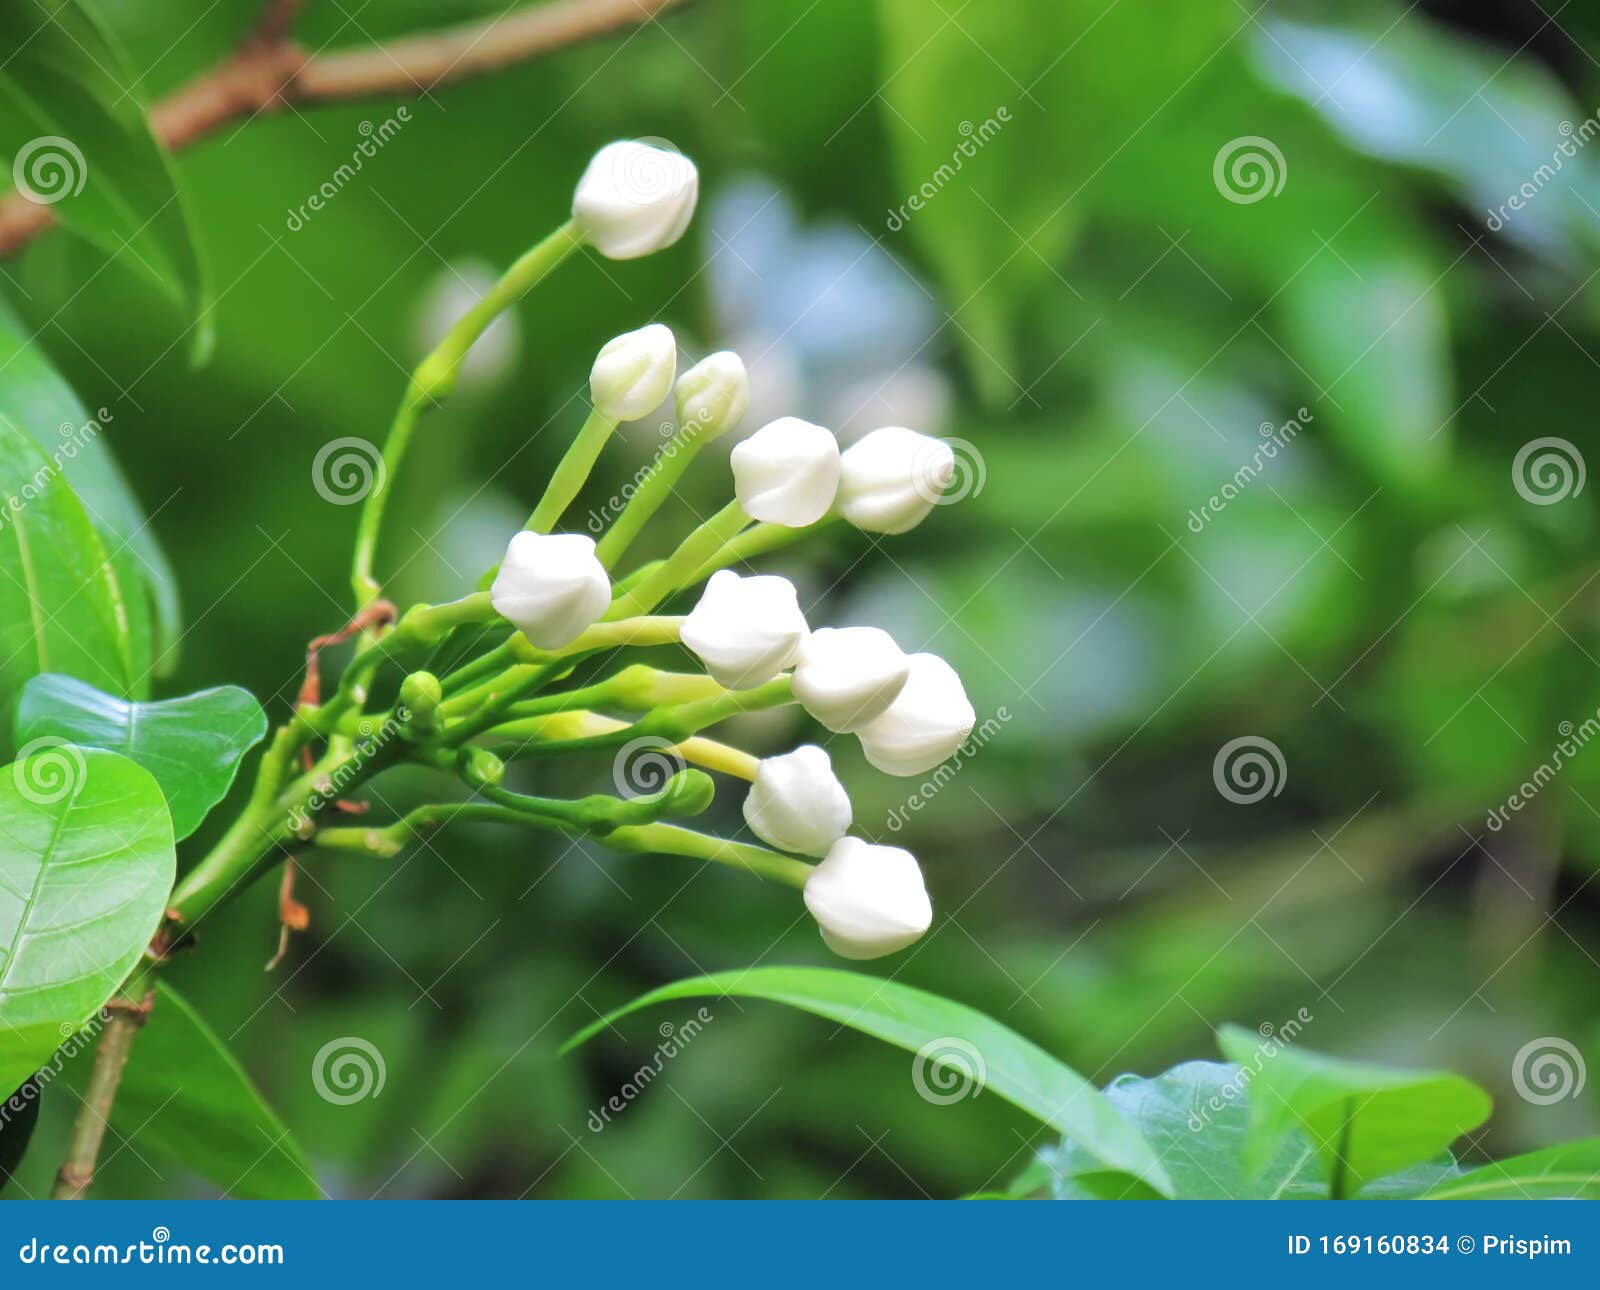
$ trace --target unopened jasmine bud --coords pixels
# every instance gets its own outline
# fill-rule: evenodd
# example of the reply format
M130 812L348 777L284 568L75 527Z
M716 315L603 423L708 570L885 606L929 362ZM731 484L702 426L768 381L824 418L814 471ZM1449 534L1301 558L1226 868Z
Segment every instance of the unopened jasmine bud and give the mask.
M673 245L684 232L694 212L698 194L698 173L692 162L680 153L629 139L608 144L594 155L575 189L572 212L574 223L585 240L610 259L634 259Z
M457 762L458 772L465 782L474 787L498 787L504 778L505 766L501 758L483 747L470 746L461 750Z
M594 540L586 536L567 534L546 535L524 530L512 538L490 590L492 607L520 630L530 643L541 649L558 649L568 644L604 614L612 601L609 577L596 556Z
M915 942L931 925L932 908L920 868L911 853L900 848L874 845L846 836L835 842L807 879L803 894L808 910L816 920L825 943L836 953L848 959L870 959L892 953Z
M717 437L733 428L746 413L750 396L748 375L743 361L733 351L719 351L700 361L681 376L676 383L676 399L679 424L686 429L692 429L703 440Z
M418 737L426 737L437 732L440 724L439 709L443 696L441 683L433 673L420 671L406 675L399 689L399 704L404 713L409 731Z
M822 518L832 505L840 480L840 452L834 435L825 428L795 417L783 417L765 426L732 448L731 463L737 496L743 510L753 519L793 528L805 527Z
M898 776L920 775L943 762L965 744L976 721L974 710L953 667L932 653L919 653L908 656L909 674L901 691L881 715L855 730L869 763L886 773Z
M763 759L743 806L743 814L752 831L775 848L792 853L821 856L850 829L852 812L848 794L834 773L827 753L818 746L804 745L787 754Z
M954 452L947 443L905 428L892 426L873 430L841 455L841 477L837 500L838 513L860 530L894 535L907 532L923 520L939 499L954 474Z
M839 733L852 732L881 716L899 696L910 673L910 661L888 633L876 627L821 628L811 633L800 647L793 677L793 693L808 713L829 730Z
M699 658L712 678L728 689L748 689L770 681L791 664L808 630L793 584L779 575L742 576L723 569L710 578L698 603L681 625L680 640Z
M591 369L590 386L593 406L613 421L632 421L643 417L659 406L671 391L676 363L676 343L671 329L661 324L651 324L611 339L600 351Z

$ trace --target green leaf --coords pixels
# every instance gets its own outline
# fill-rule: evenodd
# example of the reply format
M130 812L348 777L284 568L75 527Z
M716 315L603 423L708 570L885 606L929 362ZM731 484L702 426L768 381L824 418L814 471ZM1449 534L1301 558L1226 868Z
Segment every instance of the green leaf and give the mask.
M1590 1138L1521 1155L1480 1167L1439 1183L1425 1193L1424 1199L1600 1199L1600 1138Z
M1140 1130L1168 1171L1178 1199L1326 1199L1329 1190L1314 1141L1296 1126L1279 1141L1265 1167L1257 1171L1248 1166L1250 1079L1239 1065L1194 1060L1174 1067L1153 1079L1124 1074L1105 1088L1106 1097ZM1051 1195L1058 1199L1134 1199L1148 1194L1138 1179L1105 1173L1102 1164L1068 1137L1058 1148L1047 1148L1038 1154L1038 1164L1046 1173ZM1363 1191L1362 1198L1415 1196L1456 1171L1449 1156L1381 1181ZM1034 1181L1036 1173L1018 1181Z
M956 15L924 0L881 0L883 125L893 149L895 204L884 216L891 251L909 237L933 261L974 375L991 402L1012 403L1024 386L1013 354L1018 307L1035 288L1073 294L1058 265L1076 229L1083 223L1107 168L1162 103L1188 82L1238 25L1238 10L1225 0L1190 0L1182 5L1140 6L1109 0L1035 0L967 5Z
M100 1008L139 960L160 920L175 874L174 841L165 802L153 777L135 763L107 751L55 744L0 770L0 1087L15 1088L45 1062L64 1039Z
M149 662L136 651L141 636L132 626L143 599L131 597L80 502L59 471L44 458L32 441L8 425L0 424L0 707L8 706L29 678L43 671L65 671L113 691L136 694L144 684Z
M176 576L111 451L105 432L114 419L106 408L91 416L39 347L19 318L0 300L0 422L29 435L60 470L83 505L109 552L127 559L150 594L161 631L160 668L163 674L177 662L177 643L182 628Z
M119 753L149 770L165 793L177 839L189 836L230 788L244 754L265 736L268 719L250 693L236 686L216 687L173 699L150 702L128 702L73 677L51 673L29 679L16 706L15 741L19 748L36 739L50 737Z
M1336 1193L1350 1196L1368 1183L1439 1156L1456 1139L1485 1122L1493 1106L1488 1094L1464 1077L1442 1072L1423 1072L1351 1062L1276 1043L1269 1053L1256 1033L1228 1025L1217 1032L1222 1053L1249 1070L1251 1124L1246 1154L1256 1168L1265 1164L1288 1135L1300 1128L1317 1143L1324 1177L1337 1181Z
M1144 1179L1157 1193L1171 1194L1171 1183L1151 1147L1106 1097L1075 1072L1021 1036L971 1008L892 981L836 969L775 967L708 975L659 988L593 1022L568 1041L561 1051L569 1051L626 1015L662 1002L703 996L760 998L785 1004L837 1022L918 1054L915 1077L940 1090L940 1079L980 1077L980 1085L1081 1144L1106 1169Z
M192 349L197 362L210 351L211 331L205 315L206 289L193 231L168 158L151 133L142 104L128 91L137 79L114 44L78 0L11 0L0 8L0 147L24 197L48 204L63 223L185 304L196 321Z
M229 1050L187 1002L163 981L147 1022L134 1045L112 1110L112 1124L127 1136L137 1133L141 1150L147 1142L216 1185L228 1199L318 1199L323 1196L304 1153Z

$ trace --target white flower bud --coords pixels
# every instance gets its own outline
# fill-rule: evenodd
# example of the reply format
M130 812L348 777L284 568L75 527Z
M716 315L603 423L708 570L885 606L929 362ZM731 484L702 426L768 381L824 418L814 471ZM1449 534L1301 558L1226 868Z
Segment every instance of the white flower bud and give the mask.
M793 676L793 693L809 714L830 730L839 733L851 732L882 715L900 694L911 671L908 659L888 633L876 627L822 628L810 634L800 647Z
M640 329L617 336L603 345L592 367L590 381L592 401L596 409L613 421L635 421L656 409L671 389L676 365L676 343L671 329L661 324L650 324Z
M932 653L919 653L908 656L909 674L901 692L881 715L855 729L868 761L879 770L898 777L922 774L940 764L966 743L977 717L952 666Z
M748 375L743 361L733 351L720 351L710 355L692 367L677 380L676 389L678 420L682 427L694 426L703 440L715 438L733 428L746 413L750 397Z
M824 941L836 953L848 959L869 959L892 953L915 942L931 925L932 906L918 864L910 852L896 847L874 845L846 836L836 841L808 878L803 893L808 910L817 921Z
M575 224L585 239L605 256L616 259L635 259L672 245L681 237L693 214L698 196L698 175L694 164L679 153L635 141L620 141L606 145L594 155L575 189L572 211Z
M774 678L792 663L799 646L808 631L793 585L780 575L743 576L723 569L712 575L693 611L685 619L681 629L681 642L699 657L710 677L728 689L750 689Z
M744 816L752 831L773 846L791 853L821 856L849 830L852 814L848 793L833 772L827 752L814 745L804 745L787 754L763 759L743 806Z
M523 530L512 538L490 590L493 608L517 627L532 644L541 649L557 649L567 645L604 614L612 601L608 575L595 554L595 542L587 536L567 534L545 535Z
M954 452L947 443L902 427L892 426L872 431L841 454L841 484L837 500L838 512L850 523L863 531L890 534L904 534L922 521L936 503L954 474Z
M795 417L781 417L762 428L732 448L731 463L737 497L743 510L754 519L794 528L802 528L821 519L833 503L840 476L840 453L836 439L829 430Z

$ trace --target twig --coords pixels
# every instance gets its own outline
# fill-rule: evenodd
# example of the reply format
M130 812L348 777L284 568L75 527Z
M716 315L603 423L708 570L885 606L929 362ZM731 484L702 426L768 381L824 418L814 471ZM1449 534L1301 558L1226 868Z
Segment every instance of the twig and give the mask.
M115 1095L135 1037L147 1018L153 1002L153 993L139 1002L124 992L107 1004L105 1010L109 1017L97 1045L88 1087L75 1122L67 1155L59 1171L51 1195L52 1199L84 1199L92 1183L99 1152L109 1120Z
M684 0L558 0L480 23L466 24L357 49L309 55L289 34L301 0L273 0L247 41L228 59L155 104L148 115L153 133L170 151L182 150L240 118L282 111L293 105L344 101L391 95L420 95L437 86L488 72L652 18ZM54 222L53 208L12 193L0 201L0 256L12 256Z

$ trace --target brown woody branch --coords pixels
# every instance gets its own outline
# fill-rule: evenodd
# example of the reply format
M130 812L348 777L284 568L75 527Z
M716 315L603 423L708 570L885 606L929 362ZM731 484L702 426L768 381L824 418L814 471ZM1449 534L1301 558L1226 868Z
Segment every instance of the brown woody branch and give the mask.
M419 95L439 85L488 72L631 25L645 22L684 0L557 0L484 22L443 29L364 48L311 55L289 35L300 0L278 0L269 7L249 39L230 58L153 105L149 117L153 134L172 152L185 148L234 121L301 105L399 95ZM52 209L13 193L0 200L0 256L12 256L55 221Z

